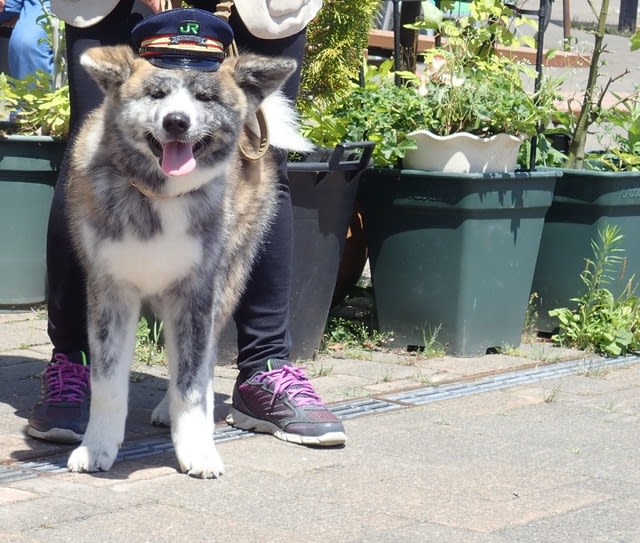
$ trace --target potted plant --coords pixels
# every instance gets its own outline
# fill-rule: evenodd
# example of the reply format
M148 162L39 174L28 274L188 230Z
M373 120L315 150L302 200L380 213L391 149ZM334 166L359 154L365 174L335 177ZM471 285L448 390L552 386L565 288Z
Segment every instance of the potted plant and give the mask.
M315 141L329 145L347 138L355 140L370 139L378 144L374 157L378 166L393 166L402 158L404 167L445 171L511 171L515 169L515 159L519 145L525 139L534 135L551 120L555 112L556 83L545 79L537 93L532 90L537 75L533 66L517 60L498 55L494 47L498 36L505 45L514 45L529 38L516 38L507 26L513 17L511 9L492 0L475 0L470 5L470 14L455 21L444 19L436 7L429 10L430 18L416 22L413 27L436 29L443 41L442 46L424 52L426 71L420 75L404 72L392 73L390 60L379 67L365 66L364 85L353 85L349 94L327 102L313 103L305 112L308 119L307 134ZM502 152L493 155L504 163L498 167L484 163L475 167L467 162L460 165L443 158L440 149L434 153L435 165L428 164L432 140L423 148L424 133L433 135L437 140L458 138L464 132L462 153L469 141L481 140L483 146L497 139ZM516 141L509 167L504 162L504 141ZM406 85L396 85L398 77L402 77ZM442 1L442 8L447 9L452 2ZM418 89L419 99L410 91Z
M53 191L64 150L69 118L69 103L61 41L63 33L58 31L56 20L49 14L43 22L55 44L55 74L37 73L23 80L16 80L0 73L0 117L5 119L0 125L0 235L3 250L0 260L0 274L3 280L0 286L0 308L5 309L39 303L45 300L46 292L45 246L47 223Z
M490 35L512 39L503 24L509 9L488 0L475 0L471 5L470 18L462 20L458 26L442 23L444 45L429 52L426 65L433 67L419 85L395 85L398 75L415 82L413 75L391 73L390 66L366 67L364 84L328 107L324 104L307 125L308 133L317 139L369 139L377 143L373 158L378 168L365 170L358 195L368 244L378 325L383 332L392 332L397 344L425 346L433 330L440 329L438 339L449 353L465 356L484 354L487 349L520 342L544 217L552 197L556 172L490 171L490 167L474 172L429 171L397 167L416 144L409 134L424 127L439 135L448 135L464 129L486 137L518 125L518 136L530 136L552 116L554 95L545 83L537 94L527 88L521 77L532 72L516 60L498 57L493 50L493 42L485 40L485 28L492 28ZM465 62L454 60L456 48L465 46ZM467 95L465 85L473 90Z
M541 165L561 167L562 177L558 179L552 204L546 217L532 288L538 297L537 326L540 331L551 332L559 326L558 320L549 316L549 311L561 307L575 308L574 299L582 294L584 287L579 278L585 261L591 254L591 242L606 225L618 226L624 236L623 247L625 255L624 273L612 280L611 289L616 295L622 292L631 276L640 276L640 251L632 241L633 235L640 227L640 89L625 95L609 91L617 80L627 75L628 71L600 83L601 54L605 51L605 26L609 5L608 0L603 0L600 7L586 89L576 108L576 101L569 102L569 112L557 115L555 127L547 131L549 138L560 133L569 143L564 153L556 150L540 153ZM586 151L587 134L599 133L599 150ZM631 50L640 48L637 33L631 39ZM605 107L605 98L613 98L613 102ZM547 146L549 141L542 138L541 142Z
M419 90L431 112L426 125L420 130L409 133L409 137L416 140L417 148L408 151L403 162L404 168L467 172L507 172L516 169L519 148L523 141L537 134L541 126L547 126L555 111L556 83L549 79L540 80L540 88L532 93L538 74L532 65L498 54L496 45L512 46L524 44L534 45L532 38L525 36L517 38L510 28L511 23L517 26L533 24L529 19L516 17L511 8L493 0L476 0L469 5L469 15L457 19L445 18L433 7L428 12L428 16L412 25L416 29L433 29L437 34L441 45L424 53L426 72L419 77ZM443 1L443 9L450 9L450 5Z

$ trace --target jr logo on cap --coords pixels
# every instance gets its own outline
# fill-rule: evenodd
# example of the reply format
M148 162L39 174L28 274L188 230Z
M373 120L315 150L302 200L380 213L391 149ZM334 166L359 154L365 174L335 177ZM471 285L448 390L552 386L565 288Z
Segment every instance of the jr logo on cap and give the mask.
M178 27L178 33L184 35L194 35L198 36L200 32L200 23L193 21L182 21Z

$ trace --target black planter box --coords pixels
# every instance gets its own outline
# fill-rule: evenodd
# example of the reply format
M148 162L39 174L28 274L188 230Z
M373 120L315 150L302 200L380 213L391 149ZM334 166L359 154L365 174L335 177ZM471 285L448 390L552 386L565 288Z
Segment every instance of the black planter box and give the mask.
M330 308L348 228L353 212L361 172L369 165L373 144L369 142L338 145L334 151L320 151L307 157L305 161L289 163L288 168L294 220L293 276L290 300L290 330L292 341L291 360L311 359L320 345ZM219 347L219 359L221 363L232 363L237 355L235 323L230 321L223 332Z

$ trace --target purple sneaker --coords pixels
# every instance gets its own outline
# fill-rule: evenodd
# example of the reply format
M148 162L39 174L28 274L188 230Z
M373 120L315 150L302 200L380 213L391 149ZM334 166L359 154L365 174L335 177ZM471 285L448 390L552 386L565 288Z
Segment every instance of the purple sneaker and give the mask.
M55 353L52 360L43 373L41 379L41 397L34 407L28 420L27 433L31 436L36 438L55 442L70 443L81 441L89 419L90 391L90 372L85 352L80 352L67 355L62 353Z
M284 360L268 360L268 370L256 374L244 383L237 384L234 388L231 410L226 419L227 423L242 429L271 434L285 441L308 445L331 446L344 444L346 440L344 428L341 422L332 412L328 410L301 369L290 365Z

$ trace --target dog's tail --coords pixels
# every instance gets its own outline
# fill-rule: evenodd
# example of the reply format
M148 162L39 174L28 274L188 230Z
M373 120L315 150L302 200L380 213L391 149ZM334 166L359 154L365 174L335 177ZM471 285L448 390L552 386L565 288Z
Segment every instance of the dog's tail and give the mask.
M262 106L266 121L269 133L269 142L272 146L289 151L293 151L304 153L312 151L314 147L312 143L300 134L299 129L299 121L298 116L290 101L279 91L270 95L263 101Z

